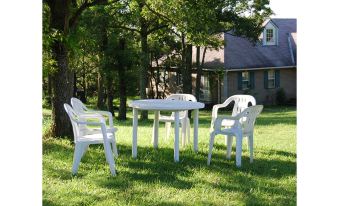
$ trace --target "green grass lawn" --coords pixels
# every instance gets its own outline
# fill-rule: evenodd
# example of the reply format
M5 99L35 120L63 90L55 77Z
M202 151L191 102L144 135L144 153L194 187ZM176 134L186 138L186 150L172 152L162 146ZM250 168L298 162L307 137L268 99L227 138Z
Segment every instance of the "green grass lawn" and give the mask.
M235 167L235 141L233 141L232 160L226 160L226 147L223 136L216 136L211 165L207 167L207 157L209 137L209 131L211 111L200 111L199 122L199 153L193 153L193 129L191 129L191 144L185 148L180 147L180 163L173 163L173 152L174 132L171 133L171 137L168 141L164 140L165 131L164 124L160 124L159 137L159 149L154 150L151 143L152 131L152 120L145 122L139 122L138 137L138 159L131 158L132 126L131 112L129 111L127 121L114 121L115 126L119 129L116 136L119 156L116 160L117 176L111 177L102 146L92 145L81 161L77 176L72 176L71 172L74 144L69 140L65 139L47 138L43 139L43 205L50 205L207 205L296 205L296 107L266 107L257 120L255 127L254 142L254 162L249 164L249 153L247 149L247 138L243 142L242 168ZM50 110L44 108L43 112L44 116L43 124L44 132L50 123ZM149 114L151 120L154 114Z

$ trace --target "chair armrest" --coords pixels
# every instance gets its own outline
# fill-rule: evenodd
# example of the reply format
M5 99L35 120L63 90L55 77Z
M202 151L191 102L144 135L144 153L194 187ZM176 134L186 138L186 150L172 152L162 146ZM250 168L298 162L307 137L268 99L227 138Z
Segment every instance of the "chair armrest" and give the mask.
M101 122L94 122L80 121L76 121L77 124L91 125L94 126L100 126L101 130L101 132L103 135L104 142L105 141L107 141L107 130L106 125L103 119L102 118Z
M109 125L112 129L113 127L113 118L112 113L108 111L93 110L89 110L85 113L88 114L92 114L103 115L108 116L109 121Z
M227 106L228 105L222 104L216 104L218 105L214 105L212 111L212 117L217 117L218 110L221 108L223 108Z
M95 122L81 121L76 121L77 124L91 125L94 126L105 126L106 128L106 126L104 122Z
M214 132L215 131L220 131L222 126L222 121L227 120L232 120L236 122L234 124L237 128L240 124L240 121L239 123L240 118L238 116L232 117L234 116L219 116L215 119L213 127Z
M212 113L211 123L210 130L213 130L214 126L215 119L217 118L218 114L218 110L221 108L227 107L227 105L231 102L227 101L226 101L222 104L217 104L213 106Z
M78 117L85 118L87 118L85 119L89 118L104 119L104 116L98 113L83 113L78 115L80 116Z

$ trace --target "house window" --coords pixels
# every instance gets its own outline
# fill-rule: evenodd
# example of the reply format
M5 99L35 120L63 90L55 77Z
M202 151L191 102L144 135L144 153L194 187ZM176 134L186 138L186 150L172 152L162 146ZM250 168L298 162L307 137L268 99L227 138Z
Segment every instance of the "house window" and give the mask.
M275 88L276 84L275 86L275 74L274 70L269 70L268 73L268 88Z
M274 42L273 35L273 29L266 29L266 42L274 43L272 42Z
M250 88L250 83L249 72L245 71L247 72L242 72L242 90L245 90Z

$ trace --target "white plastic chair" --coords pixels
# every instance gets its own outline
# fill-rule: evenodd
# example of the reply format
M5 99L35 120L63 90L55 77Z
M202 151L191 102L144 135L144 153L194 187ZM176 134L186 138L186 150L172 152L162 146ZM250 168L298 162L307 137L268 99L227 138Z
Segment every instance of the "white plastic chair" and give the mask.
M74 110L77 114L86 118L93 118L100 117L103 115L108 117L109 127L108 131L110 131L110 129L115 130L117 130L117 128L114 128L113 125L113 118L112 113L108 111L92 110L88 109L82 101L74 97L72 97L71 100L71 104Z
M248 108L248 104L251 103L252 105L250 106L252 106L256 105L256 101L254 97L250 95L234 95L226 99L224 103L215 105L213 106L212 113L211 127L210 128L212 132L213 128L213 127L215 119L218 117L218 111L220 108L224 108L228 106L231 102L234 102L234 104L232 112L232 116L235 116L241 112L245 109ZM230 120L226 120L222 122L222 126L229 127L233 125L234 123L234 121Z
M113 117L111 113L112 112L107 111L91 110L88 109L82 102L82 101L74 97L72 97L71 100L71 104L76 113L80 116L86 119L95 118L99 118L103 116L101 115L107 116L109 121L109 128L107 128L107 132L113 132L117 131L117 128L114 128L113 123ZM81 129L83 127L86 127L86 125L81 125ZM117 153L116 155L118 155Z
M82 157L87 150L90 144L103 144L106 158L107 162L108 162L111 174L114 176L116 175L115 164L111 147L111 143L112 145L114 154L117 156L116 142L115 137L115 132L114 128L109 131L106 127L105 119L101 116L98 115L94 117L93 115L89 118L96 118L100 122L89 122L84 120L88 117L78 115L74 109L68 104L64 104L64 108L68 115L72 124L73 130L74 139L75 147L72 170L72 174L76 174ZM86 126L90 126L88 125L95 126L99 126L100 128L99 130L95 129L91 129ZM84 125L86 127L80 127Z
M234 104L231 116L235 116L241 112L245 109L248 108L249 103L251 103L251 107L252 106L256 105L256 101L254 97L250 95L233 95L226 99L224 103L215 105L213 106L211 124L210 128L210 132L213 131L214 123L216 118L219 116L218 111L220 108L224 108L228 106L230 103L234 102ZM232 120L223 120L221 125L227 128L230 127L234 125L234 121ZM231 147L232 145L232 138L227 138L227 136L225 136L225 143L226 145Z
M186 143L190 143L190 120L188 116L188 112L187 110L185 111L179 112L179 118L182 129L182 134L181 132L182 140L182 145L186 146ZM166 116L160 115L159 120L161 122L165 122L166 137L166 141L169 138L171 129L171 122L174 122L174 112L172 112L171 116ZM197 101L194 95L190 94L172 94L165 99L170 100L177 100L188 101L197 102Z
M261 105L252 106L247 108L236 116L220 116L215 119L214 127L212 132L210 134L210 140L208 157L207 164L210 165L211 157L214 141L215 136L219 134L227 135L227 138L231 138L236 137L236 166L241 167L242 140L244 137L248 137L250 156L250 162L253 163L253 138L254 124L257 116L262 112L263 106ZM235 121L231 127L225 129L222 125L222 121L229 120ZM230 159L231 155L231 145L227 145L227 159Z

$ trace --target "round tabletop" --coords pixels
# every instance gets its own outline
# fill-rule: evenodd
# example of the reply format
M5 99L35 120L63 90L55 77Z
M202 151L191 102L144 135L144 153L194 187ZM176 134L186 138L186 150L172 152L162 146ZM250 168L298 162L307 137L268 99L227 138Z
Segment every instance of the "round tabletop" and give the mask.
M205 104L200 102L185 101L177 100L156 99L145 99L141 100L136 100L129 103L129 106L137 109L144 110L168 111L177 111L188 110L199 109L204 108Z

